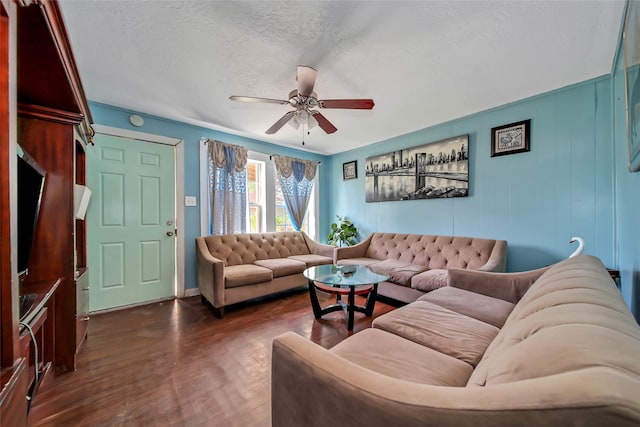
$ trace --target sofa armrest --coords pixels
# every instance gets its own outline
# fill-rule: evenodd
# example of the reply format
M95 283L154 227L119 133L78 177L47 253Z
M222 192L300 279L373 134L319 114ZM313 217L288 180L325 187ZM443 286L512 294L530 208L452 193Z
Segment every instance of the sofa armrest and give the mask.
M476 427L482 425L508 425L514 427L527 427L533 425L564 425L577 420L579 424L591 424L595 416L601 416L593 425L635 425L631 417L621 423L622 418L612 410L607 413L594 406L593 395L602 396L602 385L611 381L611 374L602 370L580 370L568 373L483 387L474 386L454 387L427 385L397 379L375 372L353 363L292 332L288 332L274 339L272 349L271 391L272 427L307 426L364 426L373 427L402 426ZM617 378L616 389L630 386L628 396L634 396L633 391L640 389L636 381L629 377ZM627 399L625 407L636 408L635 401Z
M517 303L531 286L549 267L545 267L539 269L521 272L510 273L486 272L476 270L460 269L452 269L448 270L448 285L454 287L489 296L513 303Z
M224 294L225 287L224 270L224 262L221 260L212 256L208 249L205 239L197 236L196 241L197 267L197 273L198 285L201 295L205 297L215 308L225 307Z
M314 343L292 332L288 332L274 339L272 349L271 391L272 427L343 425L365 425L371 427L396 425L411 426L437 425L442 426L470 426L451 416L451 423L443 422L431 423L437 421L428 415L442 398L440 393L452 389L465 390L460 387L439 387L425 386L391 378L352 363ZM416 392L416 388L430 388L431 393ZM452 400L451 404L460 405ZM435 400L429 399L430 394Z
M335 252L336 248L331 245L323 244L316 242L307 235L306 233L302 232L303 235L308 248L309 248L310 253L314 254L319 255L330 257L335 261Z
M374 234L370 234L366 239L356 245L344 247L338 247L335 253L336 254L335 261L342 259L364 257Z
M489 258L485 264L477 270L479 271L498 272L506 272L507 252L507 240L496 240L494 247Z

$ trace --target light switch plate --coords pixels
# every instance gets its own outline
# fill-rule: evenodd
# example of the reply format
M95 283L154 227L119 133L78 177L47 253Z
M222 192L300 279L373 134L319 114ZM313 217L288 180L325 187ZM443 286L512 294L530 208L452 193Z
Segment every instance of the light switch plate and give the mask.
M185 196L185 206L197 206L197 200L195 196Z

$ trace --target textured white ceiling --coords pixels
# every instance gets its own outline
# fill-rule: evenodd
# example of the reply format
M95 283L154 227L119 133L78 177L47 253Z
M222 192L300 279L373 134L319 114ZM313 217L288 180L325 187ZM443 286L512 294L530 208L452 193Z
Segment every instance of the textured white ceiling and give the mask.
M90 100L279 144L326 154L342 152L609 73L612 66L625 1L384 1L380 2L344 1L287 2L279 1L96 1L62 0L61 6L87 96ZM289 109L275 104L249 104L230 101L228 96L237 95L284 99L295 86L296 65L309 65L319 70L315 90L321 99L344 98L373 98L376 104L372 111L336 110L325 109L321 111L339 130L330 136L316 127L305 137L306 145L302 147L302 132L287 125L271 137L263 133Z

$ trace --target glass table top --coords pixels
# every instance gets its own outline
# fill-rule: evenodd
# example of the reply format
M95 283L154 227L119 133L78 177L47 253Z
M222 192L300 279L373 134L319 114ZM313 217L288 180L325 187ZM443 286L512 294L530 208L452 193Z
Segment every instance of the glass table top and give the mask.
M308 268L302 273L307 279L319 282L328 285L344 287L353 286L359 286L383 282L389 279L389 276L376 273L364 266L358 265L321 265Z

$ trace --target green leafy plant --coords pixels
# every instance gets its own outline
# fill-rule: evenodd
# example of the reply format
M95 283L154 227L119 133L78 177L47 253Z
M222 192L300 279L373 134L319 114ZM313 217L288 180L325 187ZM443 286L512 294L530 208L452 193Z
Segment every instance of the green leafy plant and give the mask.
M349 220L336 214L339 222L331 224L331 231L327 237L328 243L340 247L345 246L351 246L357 243L356 239L357 233L357 227Z

